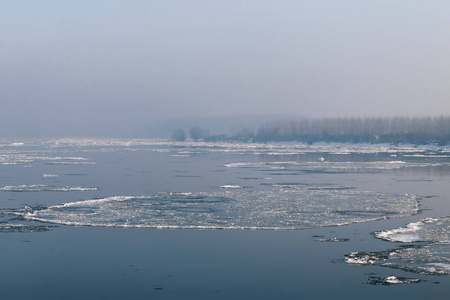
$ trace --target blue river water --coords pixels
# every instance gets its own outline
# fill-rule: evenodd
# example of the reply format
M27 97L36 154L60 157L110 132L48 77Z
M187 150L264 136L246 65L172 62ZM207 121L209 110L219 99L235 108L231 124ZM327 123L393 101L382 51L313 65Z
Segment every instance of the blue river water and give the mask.
M3 250L2 293L9 299L122 299L126 296L136 299L270 299L315 298L358 299L354 293L364 293L366 298L444 299L449 290L449 224L450 208L448 192L450 169L450 148L436 146L259 144L174 142L148 139L25 139L0 141L0 244Z

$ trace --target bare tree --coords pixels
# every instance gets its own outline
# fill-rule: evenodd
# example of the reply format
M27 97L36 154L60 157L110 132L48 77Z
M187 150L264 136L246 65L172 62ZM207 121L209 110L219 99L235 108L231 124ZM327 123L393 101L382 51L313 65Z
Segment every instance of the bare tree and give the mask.
M204 138L204 131L199 127L195 126L190 128L189 133L190 137L195 141L199 141L197 140Z
M177 128L179 129L175 129L172 133L171 138L173 141L185 141L186 137L185 133L182 128Z
M255 140L260 141L290 141L292 140L303 141L310 143L321 141L334 142L360 142L383 143L410 143L419 144L436 143L444 145L450 142L450 117L406 117L378 117L328 118L304 119L293 122L269 122L259 128L256 133Z

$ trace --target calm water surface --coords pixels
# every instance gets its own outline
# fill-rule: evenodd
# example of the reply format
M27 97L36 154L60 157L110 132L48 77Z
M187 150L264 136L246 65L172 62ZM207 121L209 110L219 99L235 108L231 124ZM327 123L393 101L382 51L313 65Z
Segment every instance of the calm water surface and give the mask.
M1 293L8 299L284 299L310 298L315 299L381 299L444 299L450 290L449 271L448 224L445 217L450 216L448 189L450 170L450 148L377 145L296 145L176 143L154 140L67 140L3 140L0 144L0 245L3 253ZM377 277L382 284L389 276L422 280L418 283L382 285L364 284ZM402 235L388 242L377 237L372 233L393 231ZM410 231L399 229L419 222L429 224ZM351 253L359 253L357 264L345 263ZM374 263L363 261L363 253L371 253ZM421 236L406 243L399 242L413 235ZM379 257L387 250L390 257L384 260Z

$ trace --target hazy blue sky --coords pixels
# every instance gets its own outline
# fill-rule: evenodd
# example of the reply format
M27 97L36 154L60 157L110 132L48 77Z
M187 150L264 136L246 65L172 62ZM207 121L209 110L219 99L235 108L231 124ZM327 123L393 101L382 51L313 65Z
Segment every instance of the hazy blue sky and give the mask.
M450 1L396 0L264 1L162 0L158 1L118 0L0 0L0 126L18 131L53 127L73 130L117 126L146 125L150 120L206 116L287 114L309 116L450 114Z

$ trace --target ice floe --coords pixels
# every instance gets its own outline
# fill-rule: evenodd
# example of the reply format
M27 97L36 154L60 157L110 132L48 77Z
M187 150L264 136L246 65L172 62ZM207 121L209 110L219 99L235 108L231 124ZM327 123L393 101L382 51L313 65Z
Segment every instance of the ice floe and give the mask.
M357 252L353 252L345 256L345 261L350 264L373 265L377 265L405 270L410 272L439 275L450 274L450 217L443 217L441 218L431 218L423 219L413 223L408 224L406 227L383 231L375 233L376 237L387 241L403 243L404 247L377 252L369 252L365 251Z
M96 187L91 187L69 186L53 186L37 184L34 185L19 185L5 186L1 188L0 187L0 191L5 192L61 192L84 191L94 191L99 189Z
M228 184L230 185L225 185L221 186L221 188L228 189L240 189L244 187L239 185L234 185Z
M348 242L351 240L348 238L339 238L335 237L333 238L322 238L316 239L316 241L323 242Z
M404 227L386 231L376 232L375 235L378 238L393 242L411 243L416 242L438 242L445 243L450 241L450 217L445 217L443 218L428 218L420 220L417 222L411 223Z
M418 212L417 198L411 195L378 193L366 191L348 190L312 190L302 187L287 189L274 188L269 190L256 191L241 189L228 189L224 192L206 193L161 193L151 196L120 196L68 203L40 210L24 212L24 219L70 225L125 227L178 228L214 229L305 229L314 227L335 226L386 218L408 216Z
M59 177L59 175L53 174L42 174L42 177L45 178L55 178Z
M420 279L414 278L407 278L403 277L389 276L385 278L383 277L370 276L367 282L365 282L366 284L375 285L388 285L403 284L420 283L421 281Z
M24 233L31 232L42 232L51 230L50 226L31 225L15 224L4 223L0 223L0 232L3 233L20 232Z
M365 172L400 169L412 167L420 167L448 165L447 163L438 163L406 161L366 161L362 162L358 161L338 161L334 162L330 161L323 161L305 161L301 162L297 161L269 162L237 162L224 164L224 167L231 168L240 168L257 169L261 171L270 171L283 170L293 172L307 173L312 171L319 172L333 173L346 172Z

